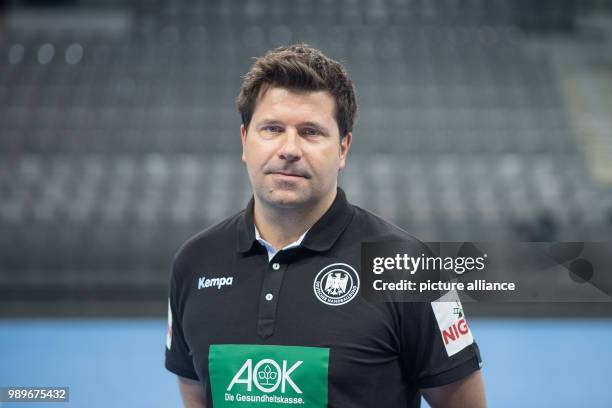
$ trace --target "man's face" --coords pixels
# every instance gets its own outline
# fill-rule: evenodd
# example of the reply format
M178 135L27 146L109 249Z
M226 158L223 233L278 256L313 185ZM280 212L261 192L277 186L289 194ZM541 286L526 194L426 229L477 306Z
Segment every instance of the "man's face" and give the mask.
M259 99L247 130L241 125L241 134L243 149L242 159L246 164L250 180L256 197L266 205L282 208L297 208L303 206L315 205L336 192L338 171L344 167L352 136L350 132L341 142L338 128L335 118L335 101L328 91L296 92L284 88L270 87Z

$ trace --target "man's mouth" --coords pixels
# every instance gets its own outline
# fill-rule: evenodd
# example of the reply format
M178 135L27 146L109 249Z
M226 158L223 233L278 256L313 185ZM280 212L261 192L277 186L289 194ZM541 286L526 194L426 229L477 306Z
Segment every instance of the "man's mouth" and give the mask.
M284 169L280 170L276 170L268 171L265 173L270 174L277 175L287 177L301 178L308 179L310 178L310 174L305 171Z
M289 177L303 178L307 178L305 175L297 173L287 172L279 171L281 172L271 172L271 174L279 175Z

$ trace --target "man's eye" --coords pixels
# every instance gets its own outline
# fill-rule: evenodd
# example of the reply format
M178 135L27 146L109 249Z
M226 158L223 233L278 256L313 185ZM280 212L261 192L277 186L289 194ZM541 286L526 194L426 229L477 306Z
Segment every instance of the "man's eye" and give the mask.
M312 128L307 128L303 130L303 132L304 134L310 136L320 135L321 133L318 129Z
M270 133L278 133L282 131L282 128L279 126L267 126L263 127L263 130Z

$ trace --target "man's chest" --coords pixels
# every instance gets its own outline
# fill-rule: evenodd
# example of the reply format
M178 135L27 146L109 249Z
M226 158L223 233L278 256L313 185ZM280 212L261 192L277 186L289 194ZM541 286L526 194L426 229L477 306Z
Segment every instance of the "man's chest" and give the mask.
M190 275L194 277L188 284L183 316L183 326L187 342L193 351L210 344L255 342L265 344L277 341L288 343L315 345L333 345L339 347L384 345L388 349L397 349L397 316L393 314L394 308L368 302L360 296L361 283L359 251L349 251L341 257L304 258L287 256L274 257L270 263L263 255L214 265L202 265Z
M360 284L358 257L331 258L283 263L279 258L278 267L274 266L275 262L253 262L249 267L214 275L209 272L203 281L198 277L200 289L192 290L186 302L182 322L186 341L192 353L194 364L201 378L211 379L209 364L213 361L230 360L226 346L238 347L245 355L239 353L235 362L244 372L237 378L248 381L248 370L255 372L257 362L272 360L279 366L281 376L284 363L287 370L298 362L303 361L292 373L298 374L307 369L311 349L323 353L327 358L315 353L314 361L325 360L325 382L341 388L344 383L368 382L371 374L377 369L389 370L399 378L400 357L399 318L390 305L369 303L359 295ZM281 351L274 359L266 358L271 354L260 354L258 346L272 347ZM284 347L297 347L298 356L283 358ZM300 347L307 351L306 356L300 361ZM272 364L267 367L274 371L277 367Z

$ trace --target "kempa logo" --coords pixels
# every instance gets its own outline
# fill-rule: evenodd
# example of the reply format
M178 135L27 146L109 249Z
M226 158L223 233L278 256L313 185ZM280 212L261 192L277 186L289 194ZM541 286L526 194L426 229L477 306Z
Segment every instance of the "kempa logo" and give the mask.
M357 294L359 290L359 277L354 268L347 264L341 263L329 264L316 275L313 286L314 292L317 298L322 302L329 305L336 306L345 304L351 301Z
M236 384L246 384L248 393L252 391L253 385L262 392L271 393L275 391L280 387L281 393L285 393L288 385L298 394L302 394L302 390L297 386L291 378L291 374L304 362L299 360L289 367L286 359L280 365L274 360L267 358L261 360L253 367L253 360L248 358L242 366L234 376L226 391L231 391Z
M212 278L208 279L205 277L200 277L197 282L198 290L211 287L217 287L218 291L223 286L231 286L233 282L233 277L228 277Z

